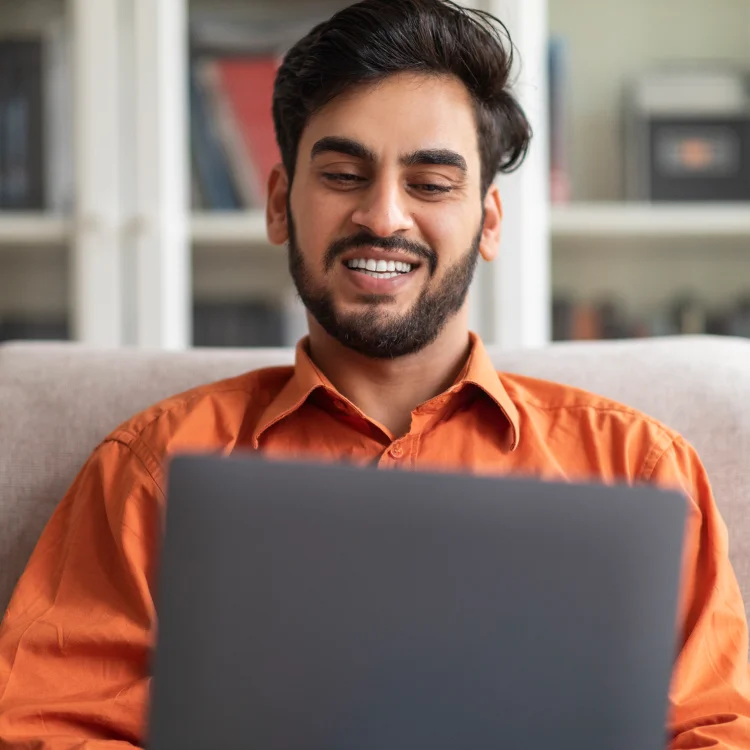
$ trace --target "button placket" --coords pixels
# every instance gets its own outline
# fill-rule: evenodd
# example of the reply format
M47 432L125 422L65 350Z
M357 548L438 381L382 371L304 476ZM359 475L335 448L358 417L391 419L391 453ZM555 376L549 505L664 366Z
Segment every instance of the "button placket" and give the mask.
M397 459L401 459L404 455L404 448L402 442L396 442L391 446L389 450L389 454L392 458Z

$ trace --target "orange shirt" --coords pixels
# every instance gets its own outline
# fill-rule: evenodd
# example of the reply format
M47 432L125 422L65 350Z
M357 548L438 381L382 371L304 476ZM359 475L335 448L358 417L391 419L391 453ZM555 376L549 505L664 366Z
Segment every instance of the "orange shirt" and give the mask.
M674 432L629 408L566 386L495 372L483 345L475 339L468 363L452 388L414 410L410 432L398 440L337 392L299 346L296 366L257 371L168 399L117 428L94 452L50 521L17 588L0 631L0 747L30 750L143 746L149 686L148 661L155 630L153 595L160 519L165 503L164 459L176 451L203 449L212 451L259 450L272 456L305 457L391 467L531 475L552 480L625 480L681 488L691 499L681 610L680 654L674 671L669 728L673 748L750 748L750 686L745 615L738 587L728 559L726 531L718 513L704 469L692 448Z

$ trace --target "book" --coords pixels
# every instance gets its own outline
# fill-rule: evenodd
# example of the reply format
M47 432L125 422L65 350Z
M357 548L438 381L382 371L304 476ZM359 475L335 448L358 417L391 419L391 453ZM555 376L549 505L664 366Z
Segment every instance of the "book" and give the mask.
M571 339L573 323L573 317L575 301L568 296L555 295L553 299L552 308L552 341L567 341Z
M7 51L7 45L0 39L0 209L5 208L8 176L8 157L4 144L4 134L7 128L7 111L6 102L10 95L9 90L10 85L9 74L9 69L6 63Z
M44 172L44 112L42 74L43 46L41 38L13 38L0 40L0 68L3 72L0 91L0 208L8 210L37 210L45 207Z
M750 338L750 290L745 294L720 307L712 309L707 302L694 293L683 293L667 299L658 305L637 311L633 310L627 311L623 300L609 293L594 302L557 294L553 300L553 341L633 338L711 334Z
M252 302L225 302L199 301L194 304L193 323L193 345L197 347L267 347L282 346L284 337L283 324L283 316L278 306L260 301Z
M563 37L555 36L549 40L548 57L549 97L549 139L550 161L550 196L553 204L562 204L569 203L571 199L571 181L569 167L569 127L568 123L569 91L569 53L567 41Z
M221 78L219 63L216 59L207 59L196 62L196 73L206 94L211 116L218 132L226 158L230 173L241 207L245 208L264 205L265 196L260 187L260 181L256 167L245 145L239 122L236 118Z
M190 67L189 78L190 126L190 139L192 160L199 187L198 191L202 197L205 209L233 210L241 207L241 201L231 175L226 150L220 133L217 119L211 106L211 94L207 87L207 82L201 79L198 68L200 63L194 60Z
M224 93L227 105L223 115L228 121L223 128L232 163L242 170L238 177L246 203L246 207L255 208L263 207L266 202L268 180L274 166L282 160L276 140L272 113L273 91L279 60L273 56L253 57L225 57L215 61L215 72L219 79L218 84ZM234 123L234 132L230 123Z
M31 340L42 341L70 340L70 331L67 318L54 316L41 316L37 315L23 316L16 314L10 315L0 315L0 341L10 341Z

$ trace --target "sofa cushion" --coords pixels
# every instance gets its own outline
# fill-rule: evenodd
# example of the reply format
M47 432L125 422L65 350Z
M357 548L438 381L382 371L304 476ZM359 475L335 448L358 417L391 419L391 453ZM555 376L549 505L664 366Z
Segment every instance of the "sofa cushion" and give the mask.
M0 611L4 610L10 593L51 513L95 445L123 420L161 399L197 385L262 367L292 362L292 350L193 350L179 353L147 352L133 350L95 351L71 344L11 344L0 346ZM490 351L498 368L575 385L638 408L681 432L697 449L709 473L720 508L730 529L731 554L747 603L750 599L750 464L746 458L750 453L750 341L698 337L639 341L561 344L538 350L512 352Z

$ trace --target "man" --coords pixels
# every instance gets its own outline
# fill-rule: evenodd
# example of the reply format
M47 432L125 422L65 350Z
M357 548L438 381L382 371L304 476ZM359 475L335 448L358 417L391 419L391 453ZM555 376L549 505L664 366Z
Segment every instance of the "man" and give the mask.
M501 200L492 177L520 164L530 141L529 125L508 88L511 57L492 17L438 0L365 0L318 26L289 52L278 75L273 112L283 160L270 178L267 217L270 240L289 246L290 269L309 314L310 337L298 346L296 367L259 371L169 399L117 428L94 452L47 527L14 596L0 634L0 745L5 748L110 748L143 745L149 689L148 662L156 627L153 601L160 519L165 503L164 465L168 456L180 450L258 450L270 456L304 457L407 469L433 468L573 480L652 482L686 491L691 505L680 612L680 653L675 666L669 722L673 748L750 748L750 690L744 610L727 555L727 539L704 471L694 451L675 433L631 409L567 387L494 372L482 343L468 332L466 296L478 257L493 260L502 230Z

